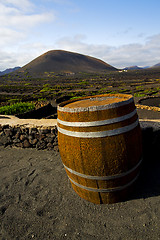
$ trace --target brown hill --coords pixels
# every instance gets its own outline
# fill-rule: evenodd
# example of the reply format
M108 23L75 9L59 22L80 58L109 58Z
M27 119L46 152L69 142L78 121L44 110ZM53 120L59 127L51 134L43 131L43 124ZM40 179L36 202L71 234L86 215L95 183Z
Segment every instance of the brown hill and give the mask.
M99 59L85 55L80 54L61 50L53 50L47 52L33 60L29 63L23 67L22 67L20 71L24 71L25 70L29 71L29 73L34 74L41 74L45 72L53 72L60 73L71 72L75 73L80 72L84 72L91 73L98 72L113 71L117 70L117 69Z
M160 63L156 64L151 67L149 67L155 69L160 68Z

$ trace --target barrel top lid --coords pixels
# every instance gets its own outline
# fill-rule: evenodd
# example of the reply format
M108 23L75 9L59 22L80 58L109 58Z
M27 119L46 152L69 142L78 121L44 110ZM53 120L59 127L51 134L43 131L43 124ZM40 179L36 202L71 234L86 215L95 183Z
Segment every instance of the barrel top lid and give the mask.
M114 96L110 97L94 97L87 99L85 99L73 102L66 105L64 106L67 107L73 108L82 107L98 106L104 105L107 105L113 103L122 101L123 99L119 97L115 97Z
M104 109L112 107L117 107L122 104L127 104L132 101L133 101L133 97L131 95L121 94L107 94L103 95L99 95L87 97L82 98L65 102L60 104L58 108L59 111L72 111L73 108L73 111L86 111L88 108L88 110L95 111L99 109Z

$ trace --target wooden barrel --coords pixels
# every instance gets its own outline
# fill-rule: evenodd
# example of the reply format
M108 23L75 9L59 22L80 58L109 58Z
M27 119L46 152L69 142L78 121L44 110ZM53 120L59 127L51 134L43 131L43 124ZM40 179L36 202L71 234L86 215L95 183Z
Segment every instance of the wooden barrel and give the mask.
M58 107L58 139L59 149L62 161L73 188L79 196L89 201L97 204L104 203L112 203L125 200L131 187L138 177L142 158L141 131L133 97L131 95L119 94L107 94L103 95L99 95L72 100L61 103Z

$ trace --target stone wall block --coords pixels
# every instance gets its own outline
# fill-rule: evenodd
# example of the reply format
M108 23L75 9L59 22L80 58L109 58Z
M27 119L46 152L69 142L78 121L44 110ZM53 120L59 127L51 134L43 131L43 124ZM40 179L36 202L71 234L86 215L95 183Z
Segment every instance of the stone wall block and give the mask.
M23 129L22 127L21 132L24 134L29 134L29 128L25 128L23 125Z
M25 127L25 125L19 126L14 126L12 127L7 124L5 125L0 125L0 146L4 146L5 147L9 145L11 146L23 148L38 148L36 149L41 150L45 149L58 151L57 129L57 127L55 126L45 128L43 127Z
M46 137L45 139L44 137L44 141L48 143L53 143L54 139L53 137Z
M36 128L29 128L29 135L32 134L36 134L38 131L38 129Z
M47 146L47 147L49 150L54 148L53 144L52 143L48 143Z
M20 143L16 143L14 146L19 148L23 148L23 143L21 141Z
M16 137L13 141L14 144L22 142L19 140L21 139L16 139Z
M40 150L43 150L47 148L46 143L44 141L40 141L36 144L36 148Z
M6 134L3 132L4 131L0 132L0 137L4 136Z
M29 139L29 143L32 145L36 145L38 141L37 139Z
M40 134L45 134L50 133L50 129L46 128L41 128L38 130Z
M54 133L49 133L45 135L47 136L46 137L52 138L56 136L55 135Z
M44 139L46 136L45 134L36 134L36 139L39 139L40 141Z
M31 145L27 139L25 139L23 143L23 147L25 148L29 148Z
M54 134L56 137L57 133L57 127L55 125L52 129L51 127L51 134Z
M22 133L22 128L18 127L16 127L17 134L18 133Z
M57 135L54 140L53 145L56 146L58 145L58 140Z
M3 130L5 131L4 132L6 136L12 136L12 129L11 128L7 128Z
M19 138L22 142L23 141L27 139L27 136L23 134L21 134Z
M19 139L21 134L19 133L21 132L16 132L15 137L15 139Z
M12 129L12 136L14 137L17 133L17 129L18 128L14 127Z
M46 138L44 140L49 143L53 143L56 136L55 137L55 133L48 133L47 135L46 133Z
M7 139L9 138L5 135L4 135L0 137L0 145L3 146L1 145L7 146L9 144L10 140L11 139Z

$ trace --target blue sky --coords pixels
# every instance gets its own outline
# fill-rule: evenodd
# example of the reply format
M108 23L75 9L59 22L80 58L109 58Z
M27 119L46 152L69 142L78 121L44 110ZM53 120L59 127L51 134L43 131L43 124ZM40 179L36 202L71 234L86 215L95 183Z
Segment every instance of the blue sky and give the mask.
M80 53L99 58L118 68L135 65L142 66L153 65L160 62L160 15L159 11L160 7L160 0L136 0L132 1L122 0L35 0L0 0L0 71L10 67L23 66L35 58L49 50L61 49Z

